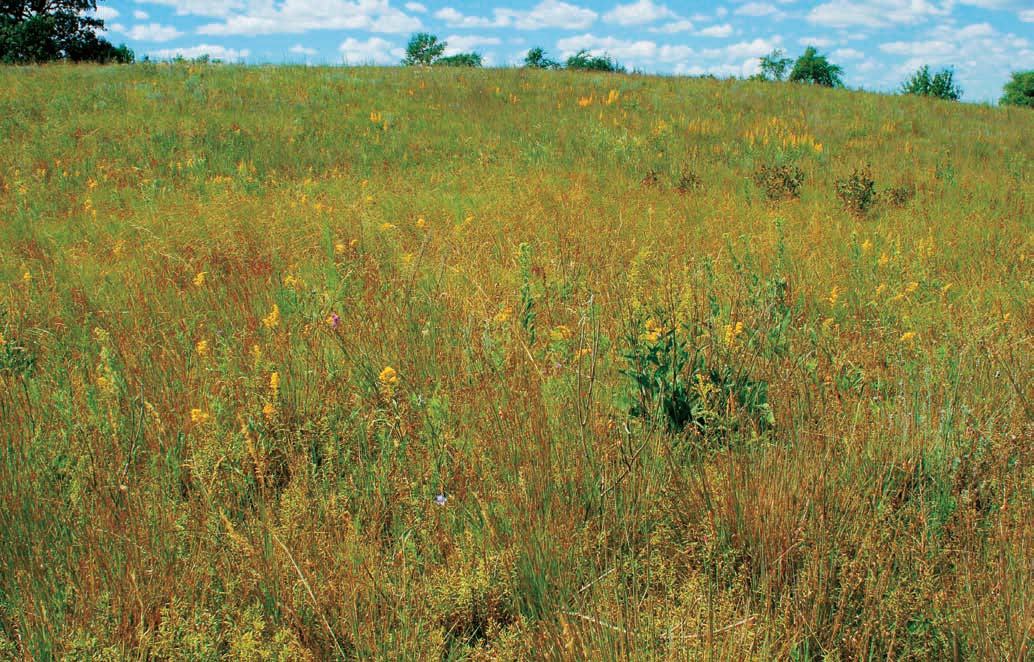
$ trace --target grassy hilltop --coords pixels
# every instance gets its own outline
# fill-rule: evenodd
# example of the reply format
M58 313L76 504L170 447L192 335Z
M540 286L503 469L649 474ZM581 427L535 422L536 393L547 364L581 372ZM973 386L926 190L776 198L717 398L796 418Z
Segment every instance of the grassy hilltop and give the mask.
M1034 640L1034 112L778 84L527 71L173 65L0 69L0 660L861 659L1023 659Z

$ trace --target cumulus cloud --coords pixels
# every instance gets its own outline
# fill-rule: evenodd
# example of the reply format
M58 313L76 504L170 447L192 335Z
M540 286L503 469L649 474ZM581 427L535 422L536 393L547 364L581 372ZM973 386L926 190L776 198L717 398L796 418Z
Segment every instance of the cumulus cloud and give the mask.
M234 62L242 60L250 55L250 49L238 49L227 48L220 45L203 44L192 47L176 48L170 48L151 51L147 54L154 59L172 59L178 57L182 57L186 59L194 59L206 56L213 59Z
M951 13L952 0L947 0L942 6L927 0L870 0L861 2L856 0L833 0L815 7L806 16L808 22L829 27L842 28L859 26L871 28L882 28L897 25L912 25L934 17L945 16Z
M750 2L737 8L733 14L753 17L772 16L782 16L782 12L773 5L766 2Z
M446 37L447 46L445 51L445 55L452 55L477 50L479 47L499 45L503 42L500 38L471 35L462 36L456 35Z
M428 10L426 6L420 3L416 2L407 2L405 5L406 10L416 13L426 13Z
M419 19L390 6L388 0L358 0L354 2L343 0L324 0L318 3L305 0L282 0L257 3L243 13L227 16L223 22L203 25L198 28L198 33L217 35L251 35L285 33L299 33L318 29L341 30L358 30L383 33L407 33L421 29L422 25Z
M733 33L733 27L729 24L722 24L708 27L700 30L695 33L698 36L721 38L725 38L731 36Z
M304 46L305 45L297 44L290 47L289 52L302 55L309 56L315 56L318 52L316 49Z
M1034 10L1023 10L1018 13L1018 17L1020 21L1025 22L1034 23Z
M360 40L350 37L340 44L338 49L345 63L349 65L363 65L372 64L381 65L398 64L405 55L405 51L384 39L377 37L371 37L365 40Z
M651 0L639 0L630 4L618 5L602 17L605 22L626 26L635 25L642 25L666 19L674 19L678 16L665 5L655 3Z
M690 20L684 19L679 20L656 27L650 28L651 32L670 34L693 31L694 25Z
M937 26L925 32L920 38L909 41L900 40L879 44L879 51L896 57L896 64L886 68L878 82L887 87L894 86L921 66L928 65L934 68L945 67L953 68L967 98L977 100L992 100L998 97L1002 85L1017 61L1034 61L1034 46L1028 38L1011 33L1002 33L988 23L977 23L960 27L946 24Z
M444 21L447 27L472 28L496 28L511 27L523 30L532 30L548 28L567 29L586 29L598 18L596 12L557 0L544 0L530 10L517 10L505 8L497 8L493 10L492 17L486 17L466 15L452 7L446 7L434 13L435 18Z
M132 39L140 41L161 42L170 41L185 34L173 26L168 26L157 23L136 25L127 30L123 29L119 31Z
M91 11L92 15L104 21L109 21L119 16L120 14L116 9L105 6L98 6L95 10Z
M133 18L137 20L146 20L150 17L148 13L144 11L140 10L135 10L133 13Z
M852 59L861 59L865 57L865 54L861 51L851 48L842 48L833 51L832 56L835 59L841 59L845 60Z

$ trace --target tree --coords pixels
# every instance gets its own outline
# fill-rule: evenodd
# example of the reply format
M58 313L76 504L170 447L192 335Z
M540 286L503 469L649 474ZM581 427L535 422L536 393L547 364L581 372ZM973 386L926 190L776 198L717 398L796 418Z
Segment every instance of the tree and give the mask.
M566 63L566 67L573 70L596 71L604 72L625 73L625 68L619 64L608 55L597 56L593 56L583 49L573 56L569 57Z
M962 89L955 83L953 78L954 72L950 69L944 69L931 76L928 65L924 65L902 84L902 93L920 96L925 96L954 101L958 101L962 95Z
M775 49L769 54L760 58L760 73L752 77L751 79L778 82L783 81L791 64L793 63L793 59L782 57L786 54L780 49Z
M1004 93L999 102L1002 105L1012 105L1031 108L1034 108L1034 70L1029 71L1015 72L1011 74L1012 78L1004 87Z
M790 82L801 82L835 88L843 87L841 76L843 72L841 67L830 63L825 56L819 55L814 47L808 46L805 51L796 61L789 78Z
M440 41L436 36L426 33L417 33L410 38L406 50L406 56L401 63L408 66L420 65L427 66L434 64L435 60L441 57L448 42Z
M469 67L477 68L482 66L482 56L475 52L471 53L462 53L450 56L438 58L432 64L435 66Z
M76 61L133 62L133 52L123 45L117 48L98 36L96 32L104 29L103 21L87 14L97 9L96 0L0 0L0 62L11 64L44 62L62 59Z
M529 50L524 60L524 66L529 68L550 69L557 69L561 68L561 64L546 57L545 52L541 47L535 47Z

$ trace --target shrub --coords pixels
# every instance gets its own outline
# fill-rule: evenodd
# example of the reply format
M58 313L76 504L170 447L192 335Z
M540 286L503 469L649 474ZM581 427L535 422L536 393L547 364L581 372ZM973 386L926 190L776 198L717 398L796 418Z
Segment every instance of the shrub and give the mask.
M1004 86L1004 93L1000 100L1000 105L1011 105L1034 108L1034 70L1029 71L1019 72L1012 73L1012 79Z
M435 36L427 33L417 33L410 38L406 50L406 56L402 61L402 65L413 66L418 65L429 66L441 57L448 43L440 40Z
M944 69L932 76L928 66L924 65L914 74L902 84L902 93L923 96L928 96L941 99L956 101L962 97L962 90L953 80L954 72L950 69Z
M482 66L482 56L475 52L473 53L463 53L445 57L441 57L433 62L433 66L471 67L477 68Z
M870 169L867 167L862 169L855 169L849 177L837 180L835 186L837 195L847 208L856 215L864 215L877 202L877 195L874 180Z
M561 68L561 64L546 57L545 52L541 47L535 47L529 50L524 60L524 66L529 68L550 69L557 69Z
M787 75L787 71L793 62L792 59L783 57L785 53L780 49L776 49L767 55L759 58L760 64L760 72L751 77L752 80L779 82L783 81Z
M662 311L645 321L634 317L629 326L628 342L630 348L624 357L629 367L621 372L634 381L634 391L630 415L661 425L671 433L680 433L687 430L709 438L727 431L739 430L745 422L756 431L764 431L774 425L774 418L767 397L767 382L752 379L742 367L734 364L736 339L742 331L742 325L726 328L724 350L705 353L705 347L696 345L695 340L708 332L702 325L683 326L672 321L661 322L665 317Z
M615 61L609 55L593 56L583 49L566 61L566 68L574 70L597 71L603 72L626 73L625 68Z
M805 52L796 61L789 78L791 82L801 82L834 88L844 87L841 77L843 71L840 66L829 63L826 57L818 54L817 50L812 46L808 46Z
M785 164L781 165L763 165L753 176L753 182L764 190L767 197L772 200L788 198L800 198L800 188L805 178L804 172L797 166Z

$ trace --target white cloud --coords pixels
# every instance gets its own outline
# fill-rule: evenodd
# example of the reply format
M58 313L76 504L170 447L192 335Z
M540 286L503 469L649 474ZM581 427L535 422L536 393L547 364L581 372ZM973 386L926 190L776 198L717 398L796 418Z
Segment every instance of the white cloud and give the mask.
M505 9L495 10L496 14L510 18L515 28L530 30L546 28L575 29L587 29L596 19L598 15L594 11L557 0L543 0L530 11L521 11Z
M798 44L804 46L814 46L817 48L825 48L833 45L834 41L828 38L816 37L802 37L796 40Z
M364 41L350 37L339 45L339 50L346 64L353 65L375 64L379 65L398 64L405 55L404 50L385 40L377 37L372 37Z
M729 24L722 24L708 27L700 30L695 33L698 36L721 38L725 38L731 36L733 33L733 27Z
M465 15L451 7L446 7L434 13L434 17L445 22L448 27L471 28L502 27L509 25L509 19L497 14L494 19Z
M691 31L694 29L694 25L690 20L682 19L658 27L650 28L650 32L672 34Z
M1034 23L1034 10L1023 10L1018 13L1019 20L1023 22Z
M137 20L145 20L149 19L149 15L147 12L140 10L135 10L133 13L133 18Z
M313 48L306 47L300 44L293 45L289 50L292 53L309 56L314 56L319 52Z
M188 59L194 59L207 56L213 59L232 62L240 61L250 55L250 49L231 49L220 45L203 44L186 48L174 48L162 49L149 52L149 56L155 59L171 59L177 57L182 57Z
M833 50L832 57L837 60L860 59L865 58L865 54L861 51L851 48L842 48L834 51Z
M405 5L406 10L416 13L426 13L428 10L426 6L420 3L416 2L407 2Z
M728 9L724 7L718 7L715 12L716 16L720 18L724 18L728 13Z
M665 19L674 19L678 16L665 5L656 4L651 0L637 0L637 2L616 6L602 17L605 22L626 26L633 25L642 25Z
M105 6L99 6L91 13L96 17L104 21L112 20L121 14L116 9Z
M460 53L475 51L478 47L500 45L502 40L495 37L488 37L471 35L467 36L452 35L446 38L447 46L445 53L446 56L453 55Z
M737 15L756 17L779 15L783 14L776 7L766 2L750 2L737 8L733 13Z
M246 7L244 0L145 0L149 3L173 7L177 15L191 15L213 17L228 17L236 11L243 11ZM144 0L136 0L140 3Z
M512 27L524 30L533 30L547 28L574 29L585 29L594 22L597 17L596 12L557 0L544 0L530 10L516 10L505 8L495 8L492 18L466 15L451 7L446 7L434 13L434 17L445 22L447 27L470 28L493 28Z
M646 39L640 39L635 41L613 37L599 37L593 34L583 34L559 39L555 47L561 51L561 58L567 58L580 51L587 51L593 54L601 55L605 53L613 57L621 64L649 64L661 62L672 63L691 57L696 52L688 46L671 46Z
M1029 39L1010 33L1001 33L985 22L959 28L953 25L939 25L927 31L914 41L897 41L880 44L879 51L895 56L895 65L878 70L876 82L888 89L896 88L902 80L924 65L929 65L931 69L952 68L956 73L955 79L961 86L967 99L988 101L997 99L1009 71L1014 70L1016 62L1034 61L1034 46Z
M921 22L931 17L945 16L951 13L952 0L947 0L942 7L927 0L870 0L866 2L859 2L855 0L831 0L812 9L806 17L808 22L819 25L841 28L856 26L880 28L896 25L909 25Z
M125 34L132 39L140 41L161 42L169 41L177 38L183 35L184 33L172 26L167 26L156 23L136 25L128 30L120 30Z
M202 34L227 35L250 35L284 33L298 33L320 29L343 30L356 30L385 33L407 33L419 30L422 26L420 20L391 7L388 0L322 0L315 2L304 0L256 0L245 13L229 16L221 23L212 23L200 26L197 31ZM215 0L225 2L237 0ZM199 0L186 0L193 3Z

